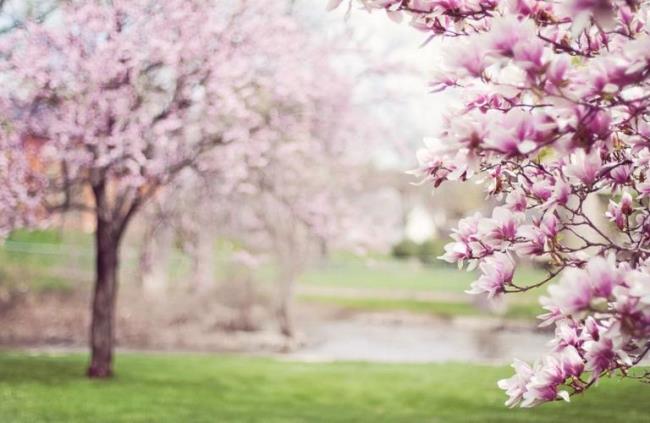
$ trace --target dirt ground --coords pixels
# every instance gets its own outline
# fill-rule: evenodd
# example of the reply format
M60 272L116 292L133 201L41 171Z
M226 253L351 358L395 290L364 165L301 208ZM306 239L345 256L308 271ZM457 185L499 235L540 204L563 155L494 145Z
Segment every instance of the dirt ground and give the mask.
M280 351L287 348L288 341L278 334L272 318L261 306L251 306L244 312L209 301L204 297L190 295L149 301L142 299L141 293L124 290L119 294L117 309L116 328L117 344L122 347L138 349L236 352L261 351ZM62 347L81 347L87 344L89 331L91 293L85 290L75 290L74 292L27 295L0 309L0 345L7 347L15 346L20 347L49 346Z

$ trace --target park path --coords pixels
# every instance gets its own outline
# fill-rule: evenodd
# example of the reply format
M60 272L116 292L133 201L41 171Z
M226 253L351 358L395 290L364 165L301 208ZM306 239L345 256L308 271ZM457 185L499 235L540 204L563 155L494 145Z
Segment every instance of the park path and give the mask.
M469 302L471 297L465 293L459 292L449 292L431 291L408 289L386 288L366 288L335 286L327 286L299 284L297 287L297 294L300 296L306 296L346 298L392 299L399 300L405 299L423 301L450 302L458 303Z

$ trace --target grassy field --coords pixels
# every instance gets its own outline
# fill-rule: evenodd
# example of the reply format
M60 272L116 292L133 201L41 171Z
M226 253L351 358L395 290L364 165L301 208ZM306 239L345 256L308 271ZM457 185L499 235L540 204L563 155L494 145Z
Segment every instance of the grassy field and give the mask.
M416 261L403 261L380 255L373 255L369 258L355 256L348 253L334 253L330 260L319 265L311 266L301 277L300 282L308 285L317 286L378 289L401 289L405 290L461 293L468 288L470 282L475 279L476 273L460 271L452 266L445 266L440 263L433 266L424 266ZM0 269L31 268L31 278L37 283L48 284L40 280L45 273L56 274L62 269L69 270L72 266L81 273L84 280L92 278L93 252L92 239L91 235L79 232L48 230L46 231L17 231L11 234L5 246L0 247ZM218 278L224 278L224 264L235 247L221 240L215 247L215 271ZM539 280L543 276L541 272L529 267L523 267L516 272L515 281L521 283ZM122 255L123 267L130 269L137 260L137 246L126 243L123 248ZM186 259L179 251L174 250L173 265L169 272L180 271L178 263ZM263 267L259 279L268 279L273 277L273 270Z
M348 298L333 296L318 296L304 295L297 298L300 301L335 305L349 310L360 311L407 311L412 313L427 314L443 317L497 315L490 311L476 307L470 302L439 301L433 300L379 298ZM510 304L500 316L510 319L533 320L544 311L538 303L525 301L523 302Z
M323 286L333 286L375 289L398 289L422 291L463 292L473 279L473 274L460 271L451 267L425 267L416 262L409 262L386 259L367 262L359 259L336 259L332 262L310 269L301 277L301 282L308 285Z
M509 375L510 369L455 364L435 365L414 365L349 363L309 364L278 361L270 359L217 356L197 356L122 354L118 357L116 379L107 382L89 381L82 377L86 358L80 355L64 356L30 356L20 353L1 353L0 358L0 419L3 423L76 422L266 422L553 422L648 422L650 386L631 381L605 380L588 395L574 398L572 404L554 403L531 410L510 410L503 407L504 396L495 386L496 379Z
M300 283L306 287L333 288L334 292L300 296L299 301L326 303L349 309L367 311L400 310L446 316L487 314L471 305L470 297L462 294L476 277L476 272L465 272L445 265L424 266L416 261L400 261L384 256L358 257L344 253L336 253L326 262L312 266L300 277ZM16 231L0 250L0 296L5 298L16 292L29 292L64 291L91 285L93 272L92 238L87 233L47 231ZM537 302L538 292L531 291L523 295L512 296L505 317L531 319L542 312ZM127 244L122 252L121 282L126 285L138 282L137 261L137 247ZM189 272L189 259L179 251L174 250L169 266L170 281L186 283ZM217 243L215 250L215 276L218 281L227 281L230 276L226 263L234 247L223 242ZM544 277L540 271L529 267L521 267L515 275L515 281L522 284L540 280ZM256 278L261 285L272 283L274 271L270 266L262 266L257 272ZM449 294L458 298L453 301L418 297L420 293ZM360 295L350 298L335 291L340 288L358 290ZM391 290L400 294L392 296Z
M302 301L331 304L353 310L374 311L395 311L399 310L436 315L446 317L455 316L491 314L486 310L477 309L471 302L471 296L462 294L477 277L476 272L466 272L447 266L423 266L418 263L401 261L386 258L369 261L349 257L344 259L336 258L329 263L310 269L301 279L301 283L307 286L330 288L355 288L366 294L353 297L348 297L329 295L304 295L298 298ZM527 319L532 320L543 311L537 299L542 290L538 289L507 298L509 304L503 316L507 318ZM529 267L522 267L516 272L515 281L522 285L544 279L545 275L539 270ZM420 293L458 294L458 301L417 298ZM387 298L373 295L380 290L384 292L391 291L413 293L413 298L405 297Z
M465 272L454 267L440 264L433 266L424 266L416 262L401 261L386 257L370 260L348 257L335 257L324 265L314 267L307 271L300 280L303 284L318 286L332 286L374 289L399 289L417 291L426 291L452 293L461 293L468 289L471 282L476 279L476 272ZM525 284L538 281L544 278L544 274L539 270L529 267L521 267L515 274L515 283Z

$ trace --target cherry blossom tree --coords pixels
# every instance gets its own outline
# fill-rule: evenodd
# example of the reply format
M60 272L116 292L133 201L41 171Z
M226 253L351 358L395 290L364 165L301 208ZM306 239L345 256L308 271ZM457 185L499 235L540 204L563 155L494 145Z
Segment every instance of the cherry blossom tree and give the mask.
M2 95L17 112L12 120L24 128L23 136L34 136L47 140L40 154L49 175L47 205L50 210L83 209L96 215L96 278L92 308L90 377L109 377L112 373L114 323L120 243L132 218L160 188L168 184L182 169L198 166L215 147L248 148L250 137L266 125L265 116L258 111L258 105L278 96L290 97L294 92L273 92L273 76L265 70L283 46L300 37L298 25L277 7L254 8L246 2L175 0L153 2L144 0L66 2L44 23L26 23L1 40L2 72L11 82L2 87ZM210 159L227 168L237 166L228 161L228 156L211 155ZM91 205L79 200L88 192L94 200ZM260 87L265 88L266 98L259 95Z
M446 49L431 85L434 91L451 90L463 103L450 114L440 134L418 152L419 167L416 173L436 187L448 180L463 181L478 180L499 204L490 216L474 215L461 220L442 259L480 270L480 275L467 292L492 297L529 290L551 284L541 302L547 313L541 316L542 325L556 325L551 351L532 366L519 360L514 362L515 376L497 383L509 397L506 405L528 407L582 393L605 375L615 374L648 380L650 374L632 370L650 351L650 181L650 38L648 34L649 2L641 0L571 0L563 2L532 0L359 0L348 3L370 10L384 10L393 21L409 19L411 25L427 34L429 40L444 38ZM548 264L548 276L539 281L522 281L517 278L518 257L538 259ZM592 207L600 198L608 202L607 211ZM342 1L334 0L328 6L335 9Z
M21 136L22 127L14 124L13 119L17 111L4 98L0 102L0 241L4 240L11 231L18 228L35 227L46 222L47 213L42 202L47 182L42 173L38 153L41 144L39 139ZM14 17L10 22L0 28L0 35L8 33L20 27L23 21ZM51 10L50 6L45 10L38 10L36 19L44 19ZM7 13L8 6L6 1L2 0L0 4L0 17ZM26 12L35 12L33 8Z
M30 163L30 150L36 147L27 145L15 131L15 129L6 128L0 120L0 240L5 238L13 229L25 227L33 227L44 222L46 214L42 204L42 198L46 185L46 181L38 171L38 163Z
M361 165L350 155L350 148L364 128L362 119L350 103L350 85L333 74L328 74L329 85L318 88L316 74L311 82L311 92L315 97L310 109L303 115L302 130L274 134L275 141L261 155L243 160L251 164L246 175L221 202L230 213L226 218L228 228L235 231L249 253L269 258L277 269L274 309L281 333L292 338L295 334L292 309L295 284L310 262L321 255L324 246L333 247L357 248L368 243L369 238L363 211L355 207L355 198L363 194L359 179L362 170ZM319 78L325 73L325 66L320 66ZM270 134L264 134L265 139L269 139Z
M343 49L347 55L363 55L337 37L328 43L315 31L305 31L302 36L280 46L274 61L267 70L273 73L273 89L277 94L269 95L265 87L259 87L258 96L263 100L256 109L265 116L266 125L249 138L245 150L234 143L209 153L226 159L232 166L214 166L220 159L205 160L200 167L194 168L160 193L158 200L161 206L153 214L150 224L157 226L157 222L168 221L188 241L193 265L192 290L203 294L211 287L209 275L204 274L214 251L215 234L234 240L245 250L242 255L256 257L256 261L268 259L277 271L274 295L274 311L282 333L289 338L295 334L291 310L296 280L309 262L318 256L324 245L359 247L378 237L368 236L368 217L361 209L354 206L356 198L365 194L358 178L365 173L367 154L359 154L359 139L373 139L370 135L377 127L368 114L355 100L356 74L342 72L335 65Z

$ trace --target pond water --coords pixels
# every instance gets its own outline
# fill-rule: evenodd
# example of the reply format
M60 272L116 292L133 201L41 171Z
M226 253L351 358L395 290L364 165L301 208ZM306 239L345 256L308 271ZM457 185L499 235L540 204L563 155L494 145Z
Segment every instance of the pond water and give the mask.
M323 322L306 328L308 341L305 346L286 355L288 359L307 361L333 361L342 360L384 362L409 362L413 363L436 362L466 362L500 364L510 363L514 357L529 361L533 360L549 349L545 346L551 338L551 334L536 331L531 327L505 327L501 324L477 320L473 321L452 321L438 320L422 322L376 321L365 319L349 319Z

